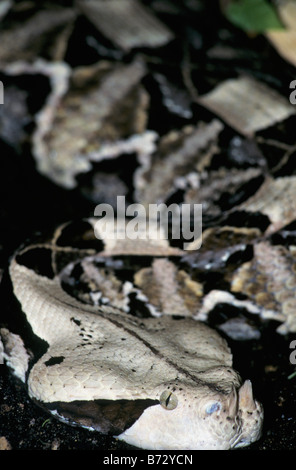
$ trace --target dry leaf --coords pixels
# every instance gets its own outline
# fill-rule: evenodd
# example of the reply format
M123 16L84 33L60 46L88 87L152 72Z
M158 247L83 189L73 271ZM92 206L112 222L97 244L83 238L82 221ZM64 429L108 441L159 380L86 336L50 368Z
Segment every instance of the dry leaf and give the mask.
M280 94L263 83L248 77L241 77L236 79L229 79L218 85L215 89L199 98L199 103L207 108L224 120L228 124L236 130L247 137L251 137L258 131L264 129L284 120L293 114L295 114L295 110L288 100L280 95Z
M265 33L265 36L271 43L280 55L287 61L296 67L296 5L294 0L292 1L288 1L280 2L277 6L278 13L282 21L286 28L285 30L281 31L272 30Z
M289 62L296 67L296 30L286 30L284 31L268 31L265 35L277 51L285 60Z
M173 39L173 33L144 6L136 0L90 0L78 2L78 6L88 19L96 26L98 30L122 50L129 51L136 47L158 47L164 45Z

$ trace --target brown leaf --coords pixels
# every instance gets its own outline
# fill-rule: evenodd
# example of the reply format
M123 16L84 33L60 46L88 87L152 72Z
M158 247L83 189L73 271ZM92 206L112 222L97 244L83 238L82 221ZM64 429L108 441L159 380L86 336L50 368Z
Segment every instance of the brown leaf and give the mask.
M144 6L136 0L89 0L78 2L78 6L85 15L98 29L103 34L116 45L124 51L129 51L136 47L158 47L164 45L173 39L173 33Z
M281 56L287 61L296 67L296 6L294 1L286 1L284 2L280 2L277 6L278 13L282 21L286 28L285 30L275 31L266 31L265 36Z
M264 129L284 120L293 114L295 114L295 110L288 100L270 87L252 78L242 76L242 77L227 80L218 85L215 89L199 98L199 103L217 115L236 130L245 136L250 137L260 130Z
M285 60L289 62L294 66L296 66L296 30L285 30L283 31L270 31L265 33L265 35L270 42L277 51Z

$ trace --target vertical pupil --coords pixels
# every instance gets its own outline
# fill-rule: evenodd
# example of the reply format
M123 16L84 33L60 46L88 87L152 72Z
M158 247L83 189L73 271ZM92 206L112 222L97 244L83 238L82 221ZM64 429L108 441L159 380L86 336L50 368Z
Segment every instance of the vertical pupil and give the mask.
M171 394L172 393L170 393L167 398L165 404L166 402L166 406L168 406L170 400Z

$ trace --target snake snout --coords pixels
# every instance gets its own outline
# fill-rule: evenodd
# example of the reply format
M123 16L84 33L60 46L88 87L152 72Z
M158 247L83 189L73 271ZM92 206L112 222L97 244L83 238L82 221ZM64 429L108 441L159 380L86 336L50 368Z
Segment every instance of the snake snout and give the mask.
M239 438L234 447L242 447L254 442L260 438L262 432L263 416L263 408L261 403L254 399L252 387L252 384L250 380L246 380L240 388L238 394L238 404L242 422L242 432Z

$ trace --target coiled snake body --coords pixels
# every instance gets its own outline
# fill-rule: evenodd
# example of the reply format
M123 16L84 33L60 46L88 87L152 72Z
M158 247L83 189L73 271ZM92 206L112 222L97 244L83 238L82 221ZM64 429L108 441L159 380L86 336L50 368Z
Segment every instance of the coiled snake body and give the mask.
M203 323L190 318L177 318L166 315L153 318L139 318L107 302L99 302L95 305L84 303L71 295L62 287L65 274L73 271L76 261L95 254L101 260L115 254L98 240L90 240L89 235L93 230L92 220L83 221L83 229L70 240L71 223L58 228L51 236L22 247L11 260L10 275L14 292L33 337L42 345L40 351L32 357L26 351L25 344L9 347L8 332L2 328L2 336L6 345L6 358L16 373L26 384L30 397L62 420L113 435L139 448L154 449L228 449L247 445L260 438L263 416L262 406L253 398L251 382L247 379L243 384L239 375L232 367L232 356L226 341L215 331ZM154 246L132 242L133 255L152 257ZM114 251L119 260L120 249L117 245ZM162 257L161 249L157 256Z

